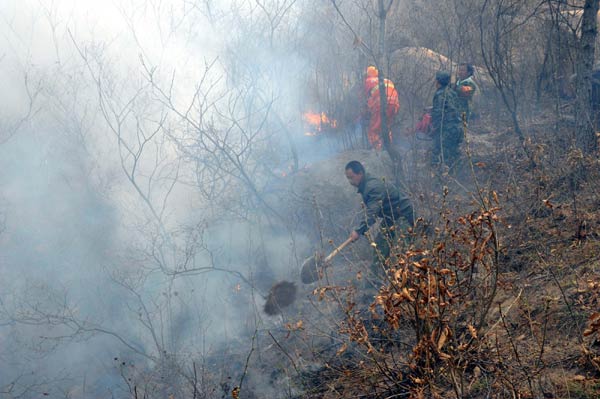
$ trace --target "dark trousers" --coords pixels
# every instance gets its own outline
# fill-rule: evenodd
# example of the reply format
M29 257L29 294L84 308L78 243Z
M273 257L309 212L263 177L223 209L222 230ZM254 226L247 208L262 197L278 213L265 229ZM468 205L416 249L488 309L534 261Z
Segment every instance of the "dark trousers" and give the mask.
M453 128L444 129L441 134L435 134L433 140L432 159L431 161L432 165L438 165L443 164L451 166L457 161L460 156L460 145L462 141L462 135L458 127L451 127Z
M391 248L395 245L396 233L394 226L392 228L382 227L376 236L374 241L375 245L373 249L373 260L371 264L371 271L376 279L379 281L383 281L387 270L386 261L390 256Z
M386 274L389 267L386 263L392 253L392 248L402 244L409 244L410 238L402 234L402 230L409 226L404 220L396 220L385 218L382 222L372 243L374 243L373 250L373 258L370 266L371 278L374 280L373 283L380 284L385 280ZM402 241L398 240L402 237ZM394 261L392 256L392 262Z

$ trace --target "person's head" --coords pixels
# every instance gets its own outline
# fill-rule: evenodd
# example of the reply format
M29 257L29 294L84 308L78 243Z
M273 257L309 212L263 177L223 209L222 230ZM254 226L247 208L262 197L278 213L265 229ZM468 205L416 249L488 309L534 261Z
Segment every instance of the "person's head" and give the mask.
M365 170L362 164L358 161L355 160L348 163L345 168L345 174L350 184L355 187L359 186L364 176Z
M457 75L460 80L466 79L467 78L473 75L474 71L474 66L468 63L461 63L458 68Z
M370 65L372 66L368 66L366 72L366 76L369 78L378 77L378 69L374 66Z
M435 76L436 82L438 87L445 87L450 83L451 75L446 71L438 71Z

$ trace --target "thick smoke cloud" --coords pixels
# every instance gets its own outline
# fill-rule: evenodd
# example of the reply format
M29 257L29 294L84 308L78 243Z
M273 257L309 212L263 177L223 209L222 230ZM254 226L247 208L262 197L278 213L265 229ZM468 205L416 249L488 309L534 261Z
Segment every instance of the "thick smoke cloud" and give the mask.
M0 217L0 276L5 283L0 291L0 362L10 365L10 372L0 372L0 389L27 397L44 392L68 392L75 397L125 393L122 376L145 372L170 380L167 363L190 364L196 358L221 350L224 344L252 334L258 323L254 313L274 280L294 278L293 267L309 246L306 238L276 225L267 217L263 226L254 214L261 205L259 199L243 193L248 184L235 169L224 174L230 183L220 197L209 201L200 194L212 182L199 180L197 169L213 160L194 156L195 144L182 148L199 133L180 121L168 108L184 109L198 92L214 104L207 109L202 128L208 129L246 114L248 126L261 122L261 114L272 114L262 127L274 133L251 149L270 156L243 160L257 189L268 190L272 176L291 165L290 146L297 146L302 165L324 155L327 150L311 151L312 142L302 137L301 79L309 73L305 59L289 50L252 37L258 26L231 25L257 12L243 5L211 3L209 8L175 0L170 2L62 1L1 2L1 27L0 86L4 94L0 102ZM239 97L243 105L228 115L218 113ZM154 127L157 133L145 147L139 144ZM173 105L160 95L159 89L170 93Z

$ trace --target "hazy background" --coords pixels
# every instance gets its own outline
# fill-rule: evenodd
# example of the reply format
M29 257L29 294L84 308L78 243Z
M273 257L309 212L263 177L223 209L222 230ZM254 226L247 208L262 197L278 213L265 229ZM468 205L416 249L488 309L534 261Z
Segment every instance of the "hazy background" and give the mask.
M436 3L424 0L394 1L388 13L384 48L380 49L377 3L370 0L321 1L317 0L2 0L0 8L0 282L0 397L27 398L49 393L52 397L131 397L134 386L150 397L182 397L197 364L206 397L231 394L230 382L240 380L248 354L277 370L256 346L263 337L275 353L269 332L286 336L285 324L297 319L265 316L261 308L271 284L283 280L297 281L302 259L348 233L359 201L341 173L347 155L335 157L340 151L364 149L359 96L364 68L378 59L382 74L393 80L401 98L400 128L411 128L425 105L431 105L434 72L465 62L476 64L476 75L490 118L485 129L502 131L532 122L544 90L562 93L573 71L560 41L548 40L554 29L546 11L533 1L506 3L457 0ZM398 172L412 189L426 157L427 141L400 142L403 171ZM515 104L500 102L482 56L484 50L494 58ZM282 381L255 366L254 385L272 386L261 391L262 397L275 397L267 389L281 389ZM326 113L337 124L311 128L304 115ZM475 134L473 153L482 157L498 148ZM419 187L425 201L442 188L439 182ZM332 316L330 326L314 325L326 339L338 329ZM382 154L365 150L360 157L381 164ZM505 21L508 35L500 35L494 22ZM514 15L535 16L522 25ZM577 35L563 32L568 44ZM436 210L435 197L431 197L430 210ZM311 166L326 158L328 165ZM312 287L301 287L306 298Z
M263 273L262 294L275 279L290 278L289 266L295 252L288 237L261 225L260 202L247 191L250 182L260 191L268 182L268 170L285 169L289 156L276 150L290 145L280 126L263 133L269 109L276 100L280 112L293 110L291 118L300 118L302 110L298 108L298 70L304 62L285 48L271 48L248 36L255 30L256 6L245 2L127 1L64 1L3 1L0 5L0 127L0 211L2 226L0 237L0 391L9 397L33 397L43 392L74 397L115 394L119 398L127 391L123 375L152 370L173 360L181 362L220 350L220 346L254 329L253 304L263 302L232 270L252 279L257 272ZM157 370L163 379L171 378L168 371ZM290 114L275 122L290 124ZM262 258L262 271L252 260ZM178 110L188 110L187 120Z

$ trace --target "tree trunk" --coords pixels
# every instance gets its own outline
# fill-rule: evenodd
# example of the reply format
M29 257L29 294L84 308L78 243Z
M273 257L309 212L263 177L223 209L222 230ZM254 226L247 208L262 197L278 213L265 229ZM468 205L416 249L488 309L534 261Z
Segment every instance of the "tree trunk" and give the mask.
M597 17L600 0L586 0L583 12L581 30L581 37L579 42L576 85L576 91L578 102L578 106L576 110L576 145L585 154L590 154L595 153L598 149L594 123L596 116L591 102L592 80L591 78L593 70L595 51L595 42L597 34Z
M384 6L384 0L379 0L378 3L379 27L379 45L378 52L380 61L377 66L380 72L378 80L380 100L381 136L383 142L383 146L390 156L395 166L395 169L400 170L399 166L401 161L400 153L393 147L389 136L390 128L390 124L387 117L387 90L384 81L383 67L385 58L385 27L387 15L389 8L393 2L393 0L389 0L388 7Z

